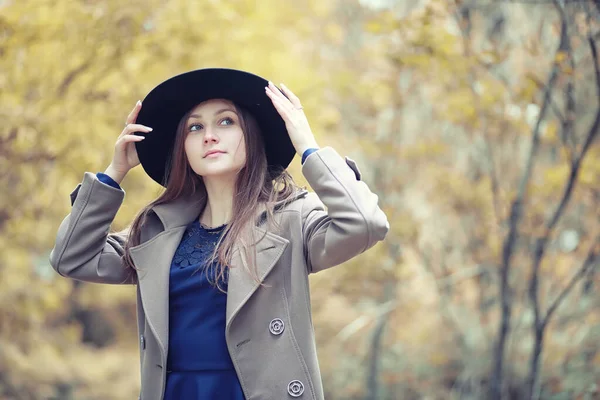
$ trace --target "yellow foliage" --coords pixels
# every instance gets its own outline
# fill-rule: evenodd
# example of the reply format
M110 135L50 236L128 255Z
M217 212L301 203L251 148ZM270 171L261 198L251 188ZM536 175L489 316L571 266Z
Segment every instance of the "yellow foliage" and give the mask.
M570 167L565 163L550 167L544 170L544 180L540 185L536 185L536 191L539 191L540 194L545 194L554 193L563 188L565 184L566 179L570 173Z
M597 146L593 146L589 149L589 153L582 163L579 173L579 178L581 185L587 187L591 189L597 189L600 182L600 150Z
M558 51L555 57L555 62L559 64L566 60L568 56L568 54L564 51Z
M2 57L0 61L0 100L2 104L2 126L0 130L0 182L0 236L0 371L4 380L27 398L52 398L57 382L70 383L80 381L73 398L135 398L139 382L135 325L122 324L118 316L123 309L130 310L135 300L135 288L86 285L73 297L73 282L60 277L48 266L48 252L52 247L58 226L71 207L69 195L86 172L103 171L111 160L114 143L133 104L163 79L190 69L219 66L245 69L288 84L303 101L317 137L340 123L339 109L332 105L322 111L324 78L319 76L310 53L310 43L321 34L320 26L326 26L329 40L343 40L343 28L328 18L333 2L319 1L307 7L291 2L283 3L275 1L192 2L185 0L151 0L84 2L72 0L21 0L2 4ZM119 341L106 349L93 352L81 343L82 326L75 318L75 306L85 309L103 309ZM122 184L128 195L113 227L118 230L128 224L138 210L157 195L159 187L137 167ZM331 22L322 24L318 16ZM7 372L1 366L12 366Z
M379 12L376 17L369 20L365 22L364 27L365 31L375 34L388 34L392 32L397 29L399 24L396 15L390 10L384 10Z
M356 2L310 0L306 2L246 1L135 0L131 1L21 0L1 4L0 100L2 105L0 141L0 375L25 398L54 398L57 383L76 384L70 398L107 399L136 398L139 379L134 313L135 287L84 285L73 291L74 283L55 274L46 261L59 223L70 210L69 194L86 172L102 171L110 161L114 142L132 105L160 81L190 69L219 66L246 69L287 84L300 97L319 143L362 155L365 180L373 186L390 221L389 239L344 265L311 277L314 316L323 374L328 393L361 393L363 379L342 384L344 377L362 375L377 312L391 284L394 306L389 316L383 348L385 380L429 399L441 387L443 399L455 377L448 365L476 365L470 357L489 361L499 319L498 279L511 205L517 191L532 130L526 111L532 103L539 105L548 67L554 61L561 64L560 76L572 73L563 51L555 57L510 41L499 44L488 41L481 14L473 19L471 38L456 28L456 3L439 0L418 3L401 16L394 10L368 10ZM569 175L568 157L561 144L560 120L548 111L519 229L510 279L513 291L515 344L506 360L518 381L523 380L518 367L530 356L530 307L526 294L531 258L531 242L555 207ZM550 325L543 361L547 376L585 349L571 339L585 325L598 324L598 312L586 308L582 293L556 312L562 323ZM596 195L600 182L600 148L593 144L581 166L575 192L553 240L566 228L577 231L586 244L597 225ZM542 304L555 297L545 291L563 287L585 255L582 244L568 255L551 246L541 268ZM112 228L122 229L143 206L158 195L160 188L137 167L122 184L128 194ZM75 317L75 307L100 312L115 333L115 342L100 350L81 343L84 327ZM340 350L333 337L362 315L372 317ZM486 368L465 371L473 381L487 381ZM300 184L307 185L296 159L289 170ZM393 115L383 124L379 117L388 111ZM510 79L500 78L503 69L510 70ZM593 359L585 368L597 372ZM597 286L597 278L589 278L592 289ZM555 93L564 89L559 79ZM584 292L578 285L573 294Z
M329 22L325 27L325 30L328 37L332 42L336 44L341 45L344 39L345 33L344 29L338 24L333 22Z
M559 130L559 126L558 122L554 121L549 121L546 125L542 135L542 140L547 143L550 144L555 144L559 140L558 135Z

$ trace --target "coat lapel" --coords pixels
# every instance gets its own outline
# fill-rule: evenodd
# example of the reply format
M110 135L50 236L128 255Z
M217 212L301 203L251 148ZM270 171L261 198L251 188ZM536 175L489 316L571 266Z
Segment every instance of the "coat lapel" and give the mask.
M166 204L157 205L152 209L160 221L163 229L147 241L130 249L131 257L138 270L138 279L142 303L150 328L162 347L165 356L168 344L169 294L169 275L172 259L187 227L202 211L205 201L203 197L185 197ZM235 251L230 265L226 311L227 330L234 317L257 289L275 265L289 244L289 240L256 226L256 236L259 240L256 246L256 265L260 283L253 280L247 272L248 263L239 251ZM258 211L256 221L260 225L265 219L265 208L262 204ZM300 191L294 198L304 196L307 191ZM283 207L285 203L275 205L276 209Z
M198 217L204 206L204 198L200 196L194 197L182 197L172 202L154 206L152 210L160 223L154 218L154 222L162 226L158 234L141 244L130 249L131 258L138 269L138 280L143 308L150 327L162 348L163 354L165 356L168 344L169 304L169 276L172 260L188 224Z
M256 266L260 283L251 278L247 271L248 267L248 262L238 249L234 254L229 271L229 276L227 296L226 317L226 329L228 329L232 320L273 268L289 244L288 240L272 233L266 231L260 228L256 228L259 241L256 246Z
M150 327L163 349L165 355L168 342L168 314L169 276L171 261L185 231L186 225L162 232L144 244L132 248L130 252L132 260L138 269L138 280L143 308Z

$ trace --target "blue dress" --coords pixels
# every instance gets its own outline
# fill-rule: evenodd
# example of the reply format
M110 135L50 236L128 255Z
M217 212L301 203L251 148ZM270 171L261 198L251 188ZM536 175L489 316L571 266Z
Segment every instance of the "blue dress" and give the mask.
M214 286L215 276L214 265L207 269L205 264L223 231L225 226L209 229L203 228L197 219L189 225L173 258L170 271L169 294L169 337L167 367L167 379L164 400L210 400L214 399L231 400L245 400L244 396L227 348L225 338L226 308L227 295ZM223 290L227 290L226 276L224 281L219 283Z

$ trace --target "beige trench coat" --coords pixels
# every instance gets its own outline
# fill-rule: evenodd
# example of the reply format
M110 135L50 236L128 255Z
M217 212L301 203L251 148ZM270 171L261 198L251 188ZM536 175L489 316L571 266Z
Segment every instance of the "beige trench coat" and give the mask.
M258 286L241 267L243 262L239 256L232 260L229 276L225 332L228 349L247 400L265 400L293 398L319 400L324 398L315 342L311 311L308 275L335 266L365 251L384 238L389 228L386 216L378 206L378 199L361 180L360 173L353 160L342 158L333 148L325 147L308 157L301 170L316 194L301 190L292 202L279 208L276 215L281 227L277 233L266 230L257 223L258 231L267 235L257 244L257 263L260 279L267 286ZM187 225L199 215L203 206L197 199L183 199L154 208L142 231L142 243L130 251L138 271L133 273L122 266L124 239L108 231L124 198L124 192L99 181L94 174L86 172L82 181L71 194L72 210L59 227L56 242L50 256L51 265L62 276L84 281L117 284L124 283L137 284L137 318L139 335L142 400L162 400L165 387L168 344L169 272L172 258Z

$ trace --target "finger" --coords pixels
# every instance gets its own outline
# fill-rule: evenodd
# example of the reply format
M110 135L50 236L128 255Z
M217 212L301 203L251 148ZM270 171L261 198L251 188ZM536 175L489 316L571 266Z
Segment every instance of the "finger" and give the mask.
M118 140L115 147L119 147L124 146L128 143L135 142L139 142L145 139L145 136L131 135L126 135Z
M125 128L125 130L132 132L140 131L149 132L153 130L153 128L144 125L138 124L137 124L131 123L133 124L128 124Z
M273 104L278 110L279 112L279 108L283 106L282 101L278 95L269 87L266 87L265 91L267 95L271 100Z
M124 142L132 142L144 140L146 138L145 136L137 135L128 135L121 139Z
M282 94L278 94L270 88L268 86L266 89L266 94L270 97L273 102L277 102L277 103L281 108L287 110L285 111L291 112L293 107L292 103L286 98L282 98Z
M298 97L286 86L282 83L280 85L284 92L296 108L301 107L301 103Z
M288 119L291 111L290 108L289 101L287 105L279 98L274 94L273 93L268 91L267 94L271 99L275 108L284 120Z
M122 136L129 135L136 132L142 132L146 133L150 132L154 129L153 128L145 126L146 125L136 124L128 124L123 130L121 134L120 133L120 137Z
M283 101L285 102L289 102L291 104L290 100L286 97L282 90L278 88L270 81L269 82L269 86L268 86L274 94Z
M126 120L126 124L130 124L135 123L140 110L142 105L140 100L138 100L138 101L133 109L128 116Z

